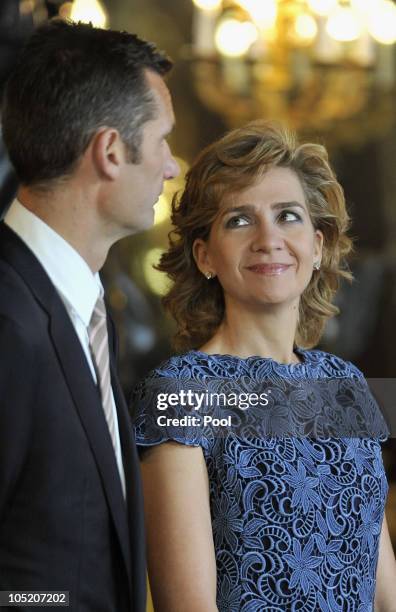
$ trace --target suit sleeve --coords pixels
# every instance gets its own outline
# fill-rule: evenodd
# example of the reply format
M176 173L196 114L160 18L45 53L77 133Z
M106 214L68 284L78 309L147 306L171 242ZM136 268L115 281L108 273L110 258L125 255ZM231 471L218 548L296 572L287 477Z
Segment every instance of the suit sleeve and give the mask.
M37 369L37 360L34 348L28 341L24 330L14 322L0 314L0 524L7 504L12 495L28 455L33 419L33 410L35 403L35 373Z

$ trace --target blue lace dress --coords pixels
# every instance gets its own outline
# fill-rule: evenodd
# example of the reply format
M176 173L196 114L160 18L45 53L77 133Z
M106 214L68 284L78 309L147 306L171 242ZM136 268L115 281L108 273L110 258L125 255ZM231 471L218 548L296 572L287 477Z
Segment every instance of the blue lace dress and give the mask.
M381 457L380 436L320 436L300 435L299 424L303 421L306 430L307 410L316 411L322 397L331 392L357 416L369 392L361 372L350 363L322 351L298 349L302 363L287 365L259 357L244 359L227 355L208 355L197 350L173 357L151 373L138 387L132 399L131 408L137 445L144 447L170 440L202 447L209 475L211 515L217 567L217 605L220 612L353 612L373 612L379 538L388 486ZM244 412L239 427L226 428L205 426L197 421L166 421L165 417L182 417L187 415L186 409L173 400L166 410L158 407L158 399L189 386L196 389L204 382L208 390L212 382L217 380L237 382L238 386L265 379L273 389L282 388L282 401L275 403L272 424L275 435L256 435ZM311 398L290 394L296 435L284 435L278 425L285 416L285 380L293 384L303 380L337 383L337 387L325 386ZM360 390L343 389L339 386L352 379L364 385ZM150 427L160 413L162 417L161 426ZM202 408L193 412L196 417L202 414Z

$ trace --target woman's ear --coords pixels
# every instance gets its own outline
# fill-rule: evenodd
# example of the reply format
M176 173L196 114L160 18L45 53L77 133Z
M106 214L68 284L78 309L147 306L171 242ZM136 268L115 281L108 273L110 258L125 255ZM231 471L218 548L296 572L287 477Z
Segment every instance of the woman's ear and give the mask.
M212 269L211 264L210 257L208 251L208 245L206 240L199 238L194 241L192 248L192 253L197 266L201 273L208 277L212 277L215 275L215 271Z
M324 236L322 232L322 231L317 229L316 231L315 229L314 244L314 261L320 263L322 259L323 254L323 250Z

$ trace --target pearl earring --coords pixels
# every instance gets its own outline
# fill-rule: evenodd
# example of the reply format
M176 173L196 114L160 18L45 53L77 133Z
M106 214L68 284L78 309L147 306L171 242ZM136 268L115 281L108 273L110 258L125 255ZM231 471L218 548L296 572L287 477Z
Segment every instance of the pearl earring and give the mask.
M213 277L213 276L212 272L208 271L210 272L206 272L205 275L205 276L207 280L211 280Z
M320 270L320 262L315 262L313 265L313 269L317 271Z

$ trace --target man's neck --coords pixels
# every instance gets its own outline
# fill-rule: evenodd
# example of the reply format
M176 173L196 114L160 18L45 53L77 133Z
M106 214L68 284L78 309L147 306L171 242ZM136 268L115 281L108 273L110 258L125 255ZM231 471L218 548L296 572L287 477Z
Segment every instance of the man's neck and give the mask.
M21 187L18 193L18 199L21 204L50 227L74 248L87 263L93 273L99 271L106 259L108 251L112 243L101 235L99 224L96 219L94 207L90 206L85 194L62 189L43 192L34 191L27 188Z

